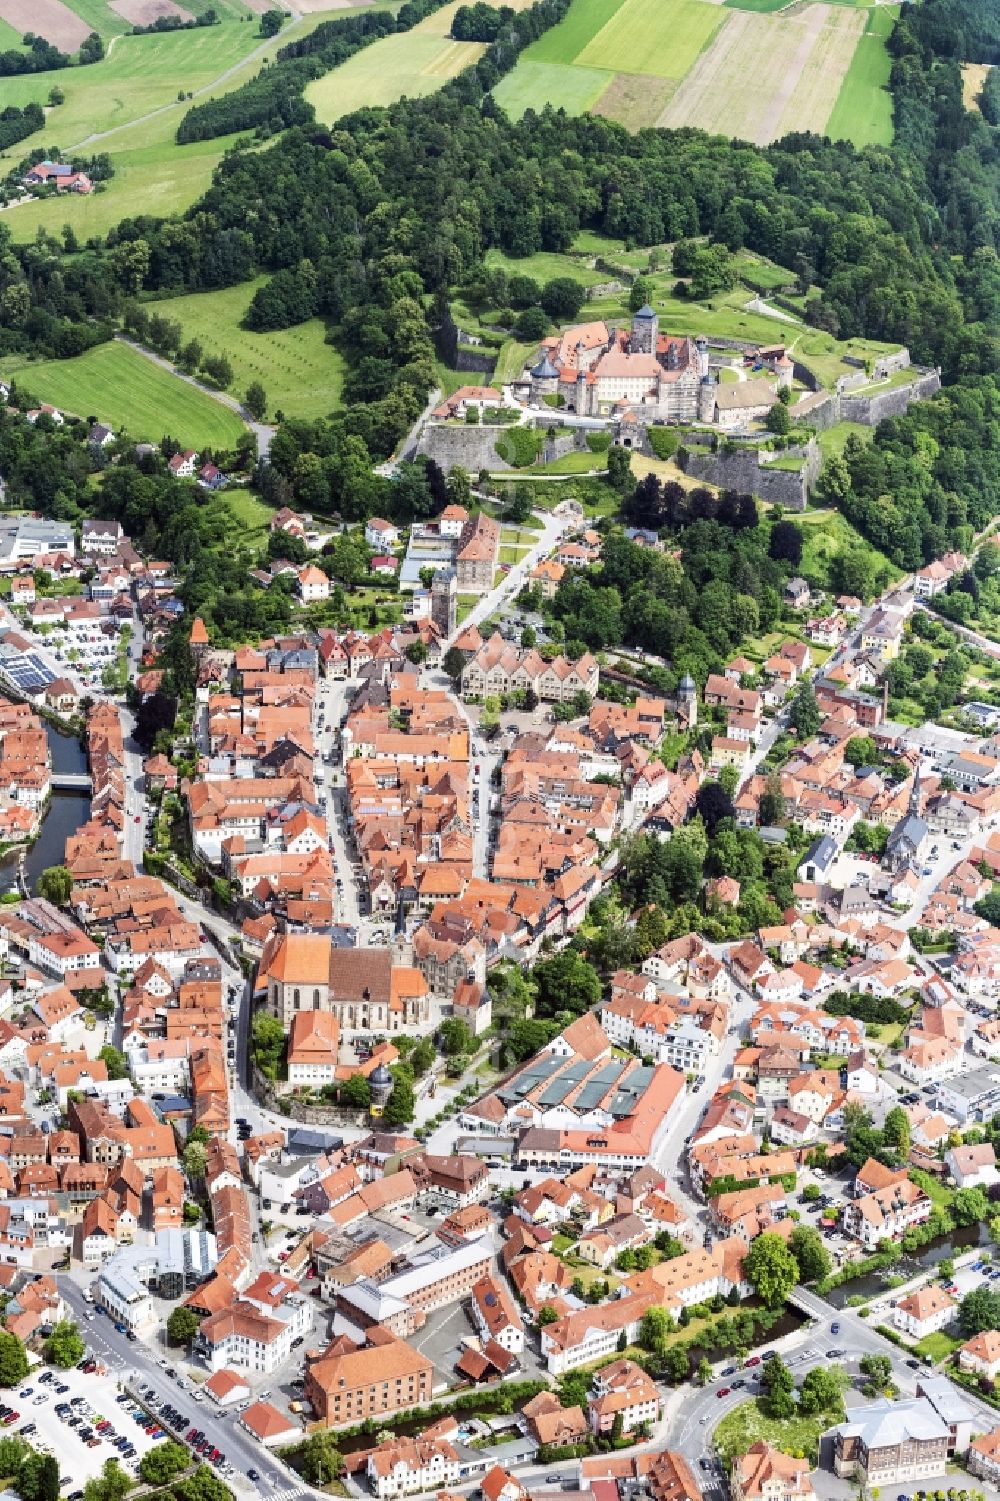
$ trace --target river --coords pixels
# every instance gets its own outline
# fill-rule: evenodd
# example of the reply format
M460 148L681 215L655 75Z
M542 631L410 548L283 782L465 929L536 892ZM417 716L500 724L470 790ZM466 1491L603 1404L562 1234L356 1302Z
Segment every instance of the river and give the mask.
M902 1277L908 1280L921 1272L930 1270L943 1260L955 1257L978 1246L990 1246L992 1241L987 1224L976 1224L958 1229L929 1243L918 1252L904 1255L881 1275L877 1273L859 1277L835 1288L825 1295L828 1302L835 1307L842 1308L853 1295L871 1299L885 1292L886 1284L882 1277Z
M26 874L29 890L33 890L38 875L47 867L63 863L66 839L90 817L90 797L86 792L54 791L38 837L26 858ZM54 773L61 774L80 774L88 771L86 754L79 739L44 721ZM0 889L8 889L16 884L18 856L12 851L0 860Z

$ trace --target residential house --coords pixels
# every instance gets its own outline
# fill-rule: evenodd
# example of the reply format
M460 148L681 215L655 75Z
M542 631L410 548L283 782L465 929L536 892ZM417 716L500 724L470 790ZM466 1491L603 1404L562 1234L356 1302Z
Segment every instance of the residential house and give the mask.
M588 1407L591 1431L596 1435L616 1433L630 1434L639 1428L653 1429L660 1414L660 1396L656 1384L640 1366L630 1359L621 1359L601 1368L595 1375Z
M893 1312L894 1326L915 1340L919 1340L946 1327L952 1320L957 1305L952 1297L936 1283L930 1283L898 1301Z

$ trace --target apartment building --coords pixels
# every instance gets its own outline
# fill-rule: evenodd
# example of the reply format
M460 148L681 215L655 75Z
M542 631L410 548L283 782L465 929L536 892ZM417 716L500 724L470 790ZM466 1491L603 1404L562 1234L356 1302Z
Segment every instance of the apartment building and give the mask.
M541 1350L550 1373L557 1376L615 1353L622 1333L630 1345L637 1338L644 1313L661 1302L656 1293L652 1292L618 1298L602 1305L577 1310L541 1328Z
M292 1324L264 1314L255 1304L240 1301L204 1319L195 1338L194 1348L212 1372L225 1368L241 1368L261 1374L270 1374L277 1370L291 1352L291 1343L294 1336Z
M341 1335L323 1356L307 1365L305 1373L305 1393L320 1421L328 1427L342 1427L422 1404L432 1396L433 1367L430 1361L407 1343L384 1330L372 1329L366 1346L359 1346Z
M440 1243L414 1257L409 1268L381 1284L381 1290L413 1308L426 1313L469 1297L477 1282L489 1273L492 1263L492 1243L489 1237L479 1237L452 1248Z
M743 1455L734 1460L731 1477L732 1501L800 1501L812 1501L814 1494L807 1460L787 1455L763 1440L759 1440Z
M437 1155L425 1153L408 1161L408 1166L414 1177L421 1201L449 1212L483 1201L489 1194L489 1171L478 1158L463 1154Z
M331 1084L336 1081L340 1034L340 1027L336 1016L329 1012L319 1011L300 1011L292 1017L287 1056L288 1080L291 1085L310 1084L316 1086Z
M857 1479L869 1488L895 1484L919 1482L945 1473L948 1458L949 1428L926 1397L898 1401L882 1398L861 1409L853 1409L851 1418L831 1431L834 1471L838 1476Z
M893 1312L893 1322L896 1328L916 1340L943 1329L951 1322L957 1306L954 1299L936 1283L932 1283L899 1300Z
M1000 1373L1000 1331L986 1330L976 1335L964 1343L958 1353L960 1369L994 1381Z
M1000 1426L972 1440L967 1453L967 1466L972 1475L986 1482L995 1488L1000 1486Z
M616 1361L596 1372L593 1383L593 1392L588 1403L590 1426L594 1435L609 1434L613 1431L617 1420L621 1419L621 1431L627 1435L643 1425L651 1430L659 1417L660 1402L658 1389L646 1372L633 1361L625 1359Z
M523 1353L525 1341L523 1324L516 1305L500 1279L488 1273L473 1284L471 1309L474 1321L483 1341L495 1340L501 1348L513 1354Z
M379 1445L368 1455L367 1476L372 1493L381 1500L427 1492L443 1493L449 1487L457 1484L461 1474L459 1456L453 1444L442 1438L397 1438Z
M897 1238L913 1225L925 1222L930 1217L932 1202L928 1195L907 1177L904 1169L890 1176L890 1180L885 1186L846 1204L843 1213L844 1232L859 1241L865 1249L875 1250L880 1240Z

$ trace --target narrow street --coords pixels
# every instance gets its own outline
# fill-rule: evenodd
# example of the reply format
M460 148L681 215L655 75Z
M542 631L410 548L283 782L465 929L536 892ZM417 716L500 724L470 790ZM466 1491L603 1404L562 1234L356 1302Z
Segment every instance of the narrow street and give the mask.
M704 1202L693 1195L688 1187L686 1140L694 1131L703 1112L723 1078L730 1076L735 1055L742 1045L742 1034L754 1008L754 1000L744 991L738 988L731 1002L729 1027L718 1052L706 1067L704 1083L696 1093L689 1089L671 1112L667 1130L657 1145L653 1162L668 1180L670 1194L677 1199L696 1225L707 1226L708 1213Z
M326 819L329 831L335 876L341 883L337 888L335 915L338 921L358 929L361 919L361 904L346 837L348 806L346 771L338 751L334 751L347 714L348 700L348 684L343 680L322 679L319 686L319 713L323 719L323 728L316 727L316 753L319 758L320 774L319 784L326 801ZM332 753L337 757L332 761L327 759Z
M514 597L524 586L533 567L553 550L569 523L565 518L556 517L552 512L534 513L536 519L542 518L542 530L538 540L519 562L512 566L509 573L502 575L500 581L480 599L452 634L442 642L442 650L447 651L461 631L471 624L479 625L497 610L502 603Z

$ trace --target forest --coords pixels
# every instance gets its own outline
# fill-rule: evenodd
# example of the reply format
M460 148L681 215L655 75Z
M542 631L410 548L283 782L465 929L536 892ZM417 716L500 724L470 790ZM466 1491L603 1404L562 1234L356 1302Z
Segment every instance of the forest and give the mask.
M794 569L788 560L772 557L771 527L759 524L751 497L723 497L722 514L732 518L728 523L718 518L693 521L678 539L680 557L636 545L614 531L603 542L601 570L575 571L562 579L550 609L562 626L568 655L627 644L670 658L676 677L688 671L701 685L748 637L771 630L781 618L783 585Z
M913 404L904 416L880 422L870 442L851 435L841 456L833 458L823 467L815 499L838 508L868 539L904 569L916 568L953 547L968 550L974 534L1000 511L1000 473L996 462L1000 445L1000 388L993 376L970 376L928 401Z
M44 112L39 104L32 102L21 108L9 105L0 112L0 150L5 150L43 127L45 122Z

